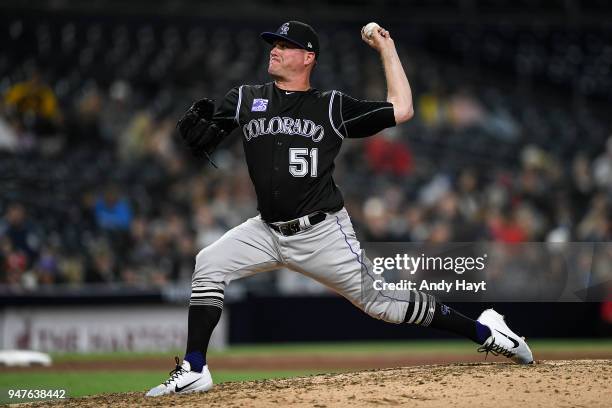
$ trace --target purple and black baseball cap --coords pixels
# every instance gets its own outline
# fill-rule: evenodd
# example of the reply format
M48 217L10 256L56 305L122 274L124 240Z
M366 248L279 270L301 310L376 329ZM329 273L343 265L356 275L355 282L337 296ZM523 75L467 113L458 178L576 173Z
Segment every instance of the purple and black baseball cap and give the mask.
M311 26L305 23L297 21L290 21L281 25L276 32L265 32L261 33L261 38L268 43L271 44L278 40L284 40L296 45L301 48L308 51L314 52L318 59L319 53L319 39L317 34Z

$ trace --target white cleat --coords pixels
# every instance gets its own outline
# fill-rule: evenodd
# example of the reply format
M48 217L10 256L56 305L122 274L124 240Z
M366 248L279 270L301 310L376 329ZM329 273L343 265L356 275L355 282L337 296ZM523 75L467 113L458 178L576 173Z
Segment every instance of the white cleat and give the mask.
M483 352L490 353L494 355L503 355L509 358L519 364L533 364L534 362L532 353L524 338L517 335L509 329L504 320L504 316L491 309L487 309L478 317L477 321L486 326L491 330L492 335L478 349L479 352Z
M191 371L191 367L189 361L183 361L182 365L179 365L179 358L175 356L176 368L170 372L170 378L163 383L153 388L147 392L145 396L149 397L153 397L171 394L181 394L197 392L204 392L209 390L213 387L213 383L211 375L206 364L201 372Z

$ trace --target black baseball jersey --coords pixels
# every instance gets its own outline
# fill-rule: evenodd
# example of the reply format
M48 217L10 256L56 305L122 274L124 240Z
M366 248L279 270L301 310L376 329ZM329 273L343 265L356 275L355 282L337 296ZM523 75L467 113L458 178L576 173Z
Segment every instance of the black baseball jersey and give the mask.
M262 218L268 222L286 221L319 211L335 211L341 209L344 204L341 193L333 180L334 162L344 138L366 137L395 124L393 105L388 102L360 101L337 91L321 92L315 89L304 91L284 91L271 82L263 85L243 85L230 90L215 113L213 120L229 133L238 126L242 135L245 154L250 176L254 185Z

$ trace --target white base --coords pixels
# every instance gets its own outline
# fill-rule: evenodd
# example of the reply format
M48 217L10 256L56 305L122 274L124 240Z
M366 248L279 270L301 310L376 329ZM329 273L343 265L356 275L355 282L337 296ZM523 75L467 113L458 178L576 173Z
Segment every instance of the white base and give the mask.
M26 350L0 350L0 366L8 366L12 367L16 366L21 367L26 367L34 365L50 366L52 362L51 358L48 354L36 351Z

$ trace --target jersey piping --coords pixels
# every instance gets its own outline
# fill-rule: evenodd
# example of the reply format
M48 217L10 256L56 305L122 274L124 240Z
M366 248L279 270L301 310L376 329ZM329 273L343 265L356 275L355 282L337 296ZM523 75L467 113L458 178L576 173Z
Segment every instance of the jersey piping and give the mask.
M239 116L241 103L242 97L242 89L244 85L242 85L239 87L238 94L238 98L235 116L235 120L236 124L240 125L239 120Z
M342 139L344 139L344 137L335 126L333 119L332 110L333 112L333 103L336 93L335 89L334 91L333 89L332 94L330 99L329 108L329 120L332 127L335 133ZM342 114L341 112L340 110L340 114ZM341 119L342 121L342 116Z

